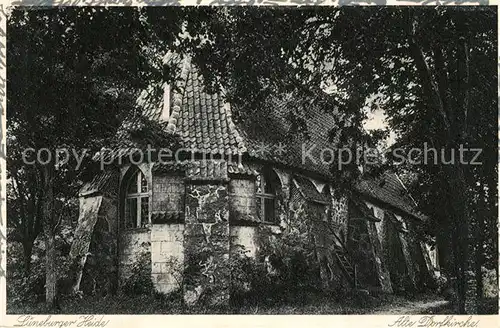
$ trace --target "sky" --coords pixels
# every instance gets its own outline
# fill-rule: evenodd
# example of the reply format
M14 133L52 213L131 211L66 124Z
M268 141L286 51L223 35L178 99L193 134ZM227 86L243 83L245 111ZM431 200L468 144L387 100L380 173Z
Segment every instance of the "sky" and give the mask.
M384 113L383 109L380 108L372 112L368 112L367 114L368 118L364 121L364 128L369 131L371 130L378 129L383 129L388 127L388 125L386 121L386 116ZM386 139L387 145L388 146L392 146L390 145L394 144L396 135L393 131L391 131L389 136L387 140Z

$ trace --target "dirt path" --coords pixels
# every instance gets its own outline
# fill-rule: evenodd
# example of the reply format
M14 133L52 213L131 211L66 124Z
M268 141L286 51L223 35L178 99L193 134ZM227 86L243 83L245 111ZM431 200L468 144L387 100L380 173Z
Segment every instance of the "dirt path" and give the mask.
M420 300L412 303L409 302L407 305L402 305L394 306L388 305L381 308L375 310L372 314L384 314L388 315L403 314L417 314L440 313L444 309L445 309L449 306L449 302L445 300Z

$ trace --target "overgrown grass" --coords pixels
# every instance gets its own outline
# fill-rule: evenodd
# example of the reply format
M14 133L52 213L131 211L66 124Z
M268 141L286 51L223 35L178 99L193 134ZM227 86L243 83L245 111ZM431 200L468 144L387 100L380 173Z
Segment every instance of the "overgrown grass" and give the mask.
M379 310L390 307L404 308L405 306L410 307L413 303L418 301L422 302L440 299L437 295L419 295L410 299L399 296L384 294L374 297L362 294L352 294L346 295L340 299L334 295L329 295L314 293L304 293L301 298L293 299L289 298L285 299L278 297L260 302L247 303L237 306L233 305L228 308L214 308L200 307L188 308L183 305L180 294L174 294L169 296L157 295L148 295L134 296L120 295L104 297L96 297L90 296L67 298L60 301L59 308L53 313L60 314L364 314L375 313ZM31 304L8 304L7 310L8 314L40 314L47 313L42 302Z
M484 298L482 303L478 308L478 313L481 314L497 314L499 313L498 302L498 297L492 297L488 298Z
M49 312L53 314L157 314L180 313L184 312L180 296L176 294L165 296L157 294L155 295L141 295L131 296L124 294L102 297L99 296L67 297L59 301L56 309ZM12 314L43 314L47 313L44 303L16 303L12 304L7 301L7 313Z

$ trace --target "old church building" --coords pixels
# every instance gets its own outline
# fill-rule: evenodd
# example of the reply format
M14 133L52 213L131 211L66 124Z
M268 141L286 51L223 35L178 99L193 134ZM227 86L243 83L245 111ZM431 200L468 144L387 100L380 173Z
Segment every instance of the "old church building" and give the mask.
M108 169L80 190L80 212L71 255L81 265L76 289L86 274L85 268L90 258L106 267L117 286L129 276L140 259L144 259L156 290L164 294L181 290L187 305L194 304L209 290L214 305L228 302L231 277L229 264L236 248L243 248L248 257L261 258L262 231L277 239L291 229L304 229L311 234L319 265L318 276L326 286L375 290L388 293L420 289L431 285L439 270L436 251L418 237L427 218L417 211L413 200L396 174L388 172L379 177L359 181L350 195L338 194L329 164L319 161L320 149L333 147L328 134L335 125L334 115L310 106L306 119L308 136L298 134L290 135L290 123L284 117L297 106L294 97L277 97L259 117L239 122L234 121L231 104L225 102L221 94L210 94L204 91L202 78L188 60L182 60L180 76L175 86L165 86L164 104L147 109L150 117L166 124L166 131L178 137L183 148L188 149L194 156L166 163L144 161L139 163L124 162L116 169ZM303 159L303 151L312 147L318 160ZM197 263L196 267L187 267L187 263Z

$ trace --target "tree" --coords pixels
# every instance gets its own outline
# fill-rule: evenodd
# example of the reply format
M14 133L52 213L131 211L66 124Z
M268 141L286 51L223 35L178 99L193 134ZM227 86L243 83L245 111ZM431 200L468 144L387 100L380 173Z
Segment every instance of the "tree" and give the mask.
M161 60L161 53L156 53L146 26L141 23L141 10L130 8L59 8L39 10L17 8L12 11L8 23L8 80L7 101L9 109L7 116L9 143L9 159L8 172L13 193L9 200L9 207L16 209L12 214L14 226L21 229L25 246L26 272L29 272L30 248L39 231L43 231L46 253L46 302L51 307L55 306L57 278L56 266L55 237L60 219L57 208L59 203L76 196L82 181L88 180L94 174L96 164L90 159L94 154L113 140L125 119L140 115L135 102L139 91L146 88L150 81L163 74L161 67L156 69L154 63ZM71 156L67 163L58 163L57 151L62 148L67 150ZM76 154L84 160L78 168ZM179 30L172 29L169 33L176 35ZM42 155L36 160L36 154Z
M23 245L24 265L24 276L29 276L31 269L31 260L34 241L38 236L42 229L41 225L39 195L35 195L38 191L35 173L32 169L21 170L18 165L13 164L9 160L9 172L11 181L8 185L9 190L7 194L8 196L7 205L8 203L9 224L14 226L14 233L10 234L9 239L19 241ZM26 181L31 181L30 185Z

